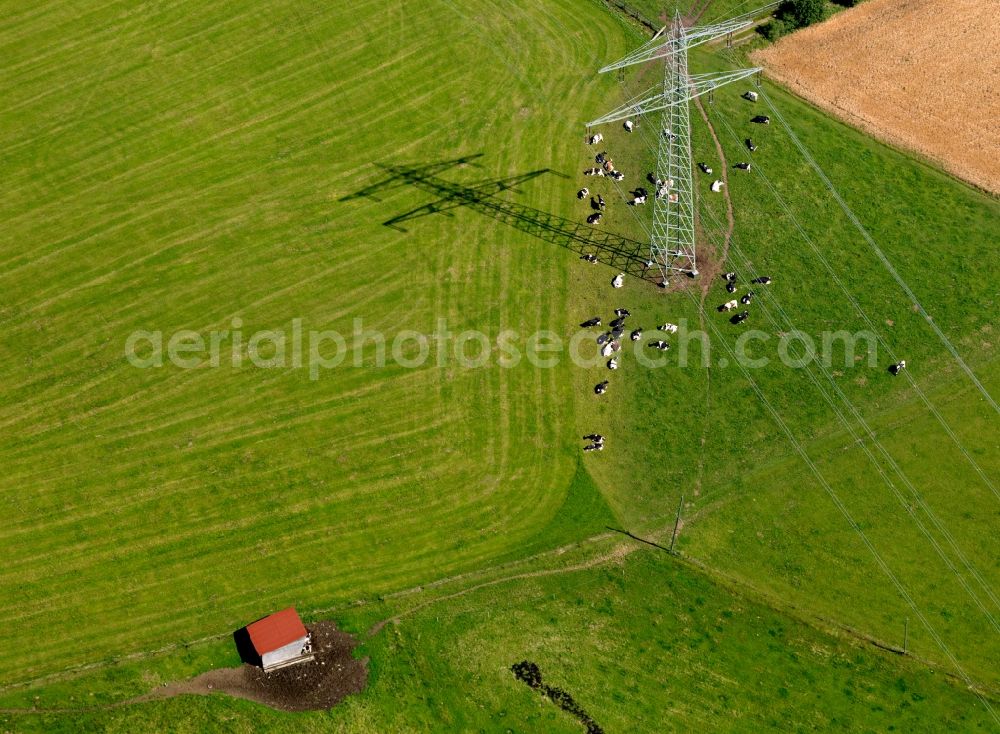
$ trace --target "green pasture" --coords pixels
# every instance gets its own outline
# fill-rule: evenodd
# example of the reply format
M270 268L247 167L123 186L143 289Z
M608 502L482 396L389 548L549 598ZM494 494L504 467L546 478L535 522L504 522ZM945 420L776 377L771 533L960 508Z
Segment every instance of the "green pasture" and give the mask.
M499 584L429 607L385 630L365 650L373 656L370 688L332 711L301 714L280 713L221 696L187 697L78 714L72 724L114 732L170 729L176 731L373 731L579 732L581 724L512 676L510 665L526 659L539 665L544 683L566 690L605 731L914 731L990 731L987 712L969 705L969 694L945 676L913 661L898 659L842 639L743 596L664 555L642 551L609 566ZM17 719L26 729L71 730L66 717L34 714Z
M613 292L614 268L580 262L578 250L599 247L578 225L589 211L573 194L585 184L611 202L602 230L642 243L650 211L626 209L614 187L579 174L593 162L581 127L656 75L655 68L597 78L595 69L641 41L638 31L596 2L365 2L324 6L288 0L251 5L130 0L89 6L7 4L0 27L0 164L5 195L0 200L0 444L1 648L0 707L68 709L47 714L0 713L5 728L138 730L573 731L580 727L509 675L510 664L529 657L609 730L972 730L988 721L979 701L949 677L955 670L888 582L735 365L719 363L741 332L714 309L730 297L716 280L702 299L699 280L666 293L633 277ZM784 210L756 172L728 171L736 223L727 269L776 281L752 306L749 324L772 337L752 350L771 362L749 374L969 674L995 700L1000 646L986 613L1000 615L988 592L1000 582L994 539L1000 502L905 380L887 375L888 355L833 364L830 375L878 437L859 444L823 397L839 401L821 370L782 366L774 351L781 334L868 328L792 220L797 221L989 479L1000 475L996 418L776 124L763 128L748 121L767 106L743 101L733 86L705 106L729 161L753 160L790 206ZM996 352L998 202L845 126L765 82L767 92L991 393L1000 396ZM291 716L214 696L104 709L163 683L235 661L226 635L241 624L292 603L309 619L333 617L361 637L375 620L405 614L363 645L372 662L369 689L330 713ZM553 368L497 365L497 338L548 331L569 344L583 319L627 306L634 327L673 321L710 334L709 367L702 367L697 343L682 368L677 343L661 368L647 369L626 353L620 371L574 366L564 351ZM379 360L378 336L312 380L307 366L270 369L228 359L234 332L337 330L351 345L356 329L385 334L387 353L401 332L434 333L443 318L450 333L483 332L492 352L485 366L466 366L434 342L420 367ZM124 345L134 331L227 331L218 367L200 352L191 368L130 366ZM609 126L604 144L635 187L651 168L644 120L633 135ZM946 537L931 531L950 559L943 562L912 518L933 525L913 497L901 507L879 471L905 496L911 492L877 451L883 445L979 576L966 570ZM612 564L601 555L627 543L608 526L667 543L683 495L679 551L704 571L647 546ZM703 252L721 252L722 199L698 173ZM435 595L433 581L454 592L526 570L561 573L515 579L412 610ZM722 167L704 122L691 110L695 158ZM692 56L693 71L727 68L743 61L708 45ZM910 659L877 650L847 631L899 646L908 618ZM595 431L608 436L606 451L581 457L579 435ZM591 387L609 377L612 389L598 399ZM398 353L420 362L413 338Z
M248 363L136 369L123 359L126 338L136 329L198 332L271 329L336 330L352 340L355 319L392 339L403 329L432 333L442 317L453 334L476 328L493 340L506 327L527 334L565 324L569 259L484 217L426 216L393 230L382 222L439 197L403 184L371 198L347 198L388 175L380 166L425 165L471 155L477 163L442 173L470 182L574 165L580 137L575 111L603 91L590 82L591 58L621 53L629 42L624 29L588 6L523 6L529 28L504 34L521 24L508 9L454 4L362 3L323 9L291 1L240 9L218 4L135 2L88 9L53 4L9 9L0 37L4 57L2 142L5 190L0 241L3 380L0 386L2 535L3 684L233 628L282 604L316 608L405 587L598 532L610 517L598 496L584 498L589 513L566 524L563 509L577 465L571 366L465 369L453 357L418 368L376 367L376 344L311 381L307 369L260 369ZM558 206L569 183L551 173L531 189L542 207ZM524 54L557 74L526 77L510 70ZM484 41L496 33L512 39L483 57Z

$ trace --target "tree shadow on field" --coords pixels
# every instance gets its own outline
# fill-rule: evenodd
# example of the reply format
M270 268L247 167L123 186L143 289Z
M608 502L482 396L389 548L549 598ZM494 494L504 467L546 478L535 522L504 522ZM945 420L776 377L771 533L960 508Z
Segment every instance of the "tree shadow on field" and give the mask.
M461 207L469 209L545 241L574 252L579 256L596 255L599 261L631 276L652 281L653 272L646 267L648 244L620 235L600 230L598 226L577 222L502 198L499 194L510 191L516 193L521 184L547 174L567 177L551 169L541 169L505 178L488 179L468 184L457 183L443 178L438 174L453 167L472 164L482 153L452 160L420 165L396 165L374 164L385 172L387 177L339 200L346 201L366 197L378 201L380 194L405 186L413 187L437 197L435 201L386 220L383 225L406 233L403 223L433 214L452 215L450 210Z

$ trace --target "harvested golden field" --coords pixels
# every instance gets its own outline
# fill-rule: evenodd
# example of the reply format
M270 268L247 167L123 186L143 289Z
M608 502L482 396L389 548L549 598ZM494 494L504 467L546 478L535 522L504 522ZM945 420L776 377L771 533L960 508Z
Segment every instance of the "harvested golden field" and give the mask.
M935 161L956 176L992 192L1000 194L1000 33L996 33L998 0L870 0L819 25L803 29L754 54L755 61L766 68L768 75L818 106L892 144L913 150Z

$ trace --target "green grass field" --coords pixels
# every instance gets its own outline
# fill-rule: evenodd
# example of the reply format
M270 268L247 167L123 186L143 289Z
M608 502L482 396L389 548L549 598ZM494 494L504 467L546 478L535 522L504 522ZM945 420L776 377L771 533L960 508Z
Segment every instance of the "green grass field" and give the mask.
M718 365L725 348L713 337L712 364L647 370L628 358L602 401L589 390L608 371L571 365L463 368L454 357L415 368L377 364L376 344L312 381L307 370L230 365L136 369L122 355L134 330L190 330L335 329L351 338L357 319L391 339L405 329L431 334L442 317L452 333L551 330L568 342L584 318L626 305L647 329L664 321L700 323L695 302L634 281L612 293L609 268L581 264L575 254L482 206L455 206L454 187L525 178L498 198L576 222L586 215L573 196L589 159L580 123L613 107L639 80L595 77L594 70L639 42L638 32L596 2L368 2L324 8L290 0L250 7L183 1L5 7L0 47L8 73L0 80L0 162L6 194L0 201L0 425L2 537L0 719L4 728L57 730L574 731L580 727L514 679L507 668L529 657L609 730L986 730L991 722L980 701L949 678L953 670L768 415L738 369ZM994 334L1000 204L766 86L766 90L991 393L1000 394ZM750 108L731 87L707 110L730 162L746 158L740 137L754 134L757 163L988 478L1000 475L996 415L964 377L777 126L749 129ZM987 698L998 699L997 633L960 583L964 579L995 618L1000 611L964 569L958 577L940 558L802 370L772 364L751 374ZM328 713L292 716L216 696L105 709L164 683L237 661L227 636L234 628L288 603L362 635L379 618L405 615L363 645L373 670L368 690ZM1000 583L994 539L1000 504L906 382L886 375L884 355L877 367L835 365L835 379L989 587ZM728 267L776 277L751 324L775 336L787 330L775 303L807 334L865 326L782 208L755 175L729 172L737 223ZM606 526L667 539L681 494L685 499L680 561L629 542ZM614 128L605 143L635 185L641 177L643 137ZM641 241L642 229L610 191L605 227ZM704 235L714 243L724 209L699 177ZM738 334L713 308L729 297L716 282L704 305L728 345ZM908 616L910 658L878 651L845 630L898 645ZM693 110L695 156L719 166L707 129ZM608 435L608 450L580 459L577 436L595 430ZM727 68L733 61L707 46L692 57L692 70ZM444 213L424 208L450 194Z

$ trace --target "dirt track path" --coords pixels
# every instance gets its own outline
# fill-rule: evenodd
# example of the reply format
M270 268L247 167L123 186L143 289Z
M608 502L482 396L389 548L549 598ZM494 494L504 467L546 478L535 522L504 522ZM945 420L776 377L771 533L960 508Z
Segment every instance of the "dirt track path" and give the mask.
M693 7L686 16L684 20L685 25L689 27L693 26L698 23L701 18L712 3L712 0L701 0L700 5Z
M695 104L712 137L721 166L721 176L724 183L722 191L726 207L726 214L727 226L721 252L717 253L716 261L721 265L727 260L731 241L735 226L734 209L729 191L728 180L728 174L729 166L723 149L714 127L708 117L702 102L700 98L694 98ZM707 277L702 279L702 307L710 286L710 281Z
M725 154L715 130L708 117L700 98L695 98L695 104L712 137L721 166L722 179L725 184L722 191L726 207L727 227L721 249L713 259L720 269L726 262L735 225L734 209L728 187L728 164ZM706 371L705 403L703 428L700 443L702 450L699 456L698 469L695 482L695 496L700 495L706 460L704 452L710 424L712 373L710 364ZM709 269L701 278L701 291L699 303L699 327L703 333L706 329L705 316L705 304L712 281L716 274L715 269Z

